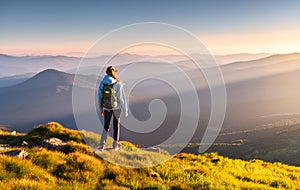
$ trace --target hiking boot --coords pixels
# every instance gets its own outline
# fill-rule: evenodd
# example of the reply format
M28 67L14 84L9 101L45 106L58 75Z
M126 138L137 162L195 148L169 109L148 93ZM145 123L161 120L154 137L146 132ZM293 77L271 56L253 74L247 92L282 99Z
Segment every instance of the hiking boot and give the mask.
M118 146L114 147L115 152L116 151L119 151L120 150L119 146Z
M101 147L97 149L98 151L103 152L104 151L104 147Z

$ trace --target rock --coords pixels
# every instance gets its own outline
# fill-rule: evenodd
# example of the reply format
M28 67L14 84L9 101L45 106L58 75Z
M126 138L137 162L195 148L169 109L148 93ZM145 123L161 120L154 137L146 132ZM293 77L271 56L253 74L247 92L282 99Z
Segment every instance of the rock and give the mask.
M0 144L0 150L5 150L9 148L9 144Z
M158 173L154 171L150 171L149 174L149 176L156 178L160 178L160 177L159 173Z
M11 150L13 151L9 151L2 154L9 156L16 157L23 159L25 159L28 155L28 153L26 151L22 150Z
M23 141L21 145L23 147L28 147L30 145L25 141Z
M66 145L67 144L60 139L56 138L48 138L50 139L46 139L42 142L42 146L48 148L52 149L56 149L61 148L61 147Z
M142 150L156 152L160 152L160 148L156 147L148 147L146 148L142 148Z

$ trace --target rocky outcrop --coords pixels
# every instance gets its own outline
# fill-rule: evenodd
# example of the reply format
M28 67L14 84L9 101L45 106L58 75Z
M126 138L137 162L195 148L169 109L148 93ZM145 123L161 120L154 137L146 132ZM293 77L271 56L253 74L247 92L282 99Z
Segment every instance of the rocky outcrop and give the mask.
M58 138L51 138L43 140L42 145L42 147L45 147L51 149L58 149L66 145L66 143L60 139Z
M8 156L17 157L23 159L25 159L28 155L28 153L24 150L11 150L13 151L4 152L3 154Z

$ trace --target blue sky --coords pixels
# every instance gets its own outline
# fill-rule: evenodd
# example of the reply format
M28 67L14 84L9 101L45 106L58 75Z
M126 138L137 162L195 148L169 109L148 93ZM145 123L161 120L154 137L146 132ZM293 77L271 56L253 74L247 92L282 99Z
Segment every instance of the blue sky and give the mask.
M172 24L182 27L196 35L213 53L219 54L249 52L250 53L267 52L282 53L300 51L300 5L300 0L255 0L251 1L235 0L187 1L155 0L149 1L143 0L95 1L42 1L38 0L32 1L0 0L0 22L1 26L0 39L0 53L15 54L67 54L72 52L81 53L87 50L99 37L112 30L125 25L140 22L163 22Z

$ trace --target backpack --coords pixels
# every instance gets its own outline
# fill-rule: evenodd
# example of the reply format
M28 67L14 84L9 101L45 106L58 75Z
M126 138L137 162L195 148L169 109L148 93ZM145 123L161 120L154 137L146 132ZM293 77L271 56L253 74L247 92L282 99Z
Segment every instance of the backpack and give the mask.
M102 91L102 95L101 106L108 109L113 109L117 107L117 102L116 91L113 87L115 83L113 84L104 84Z

